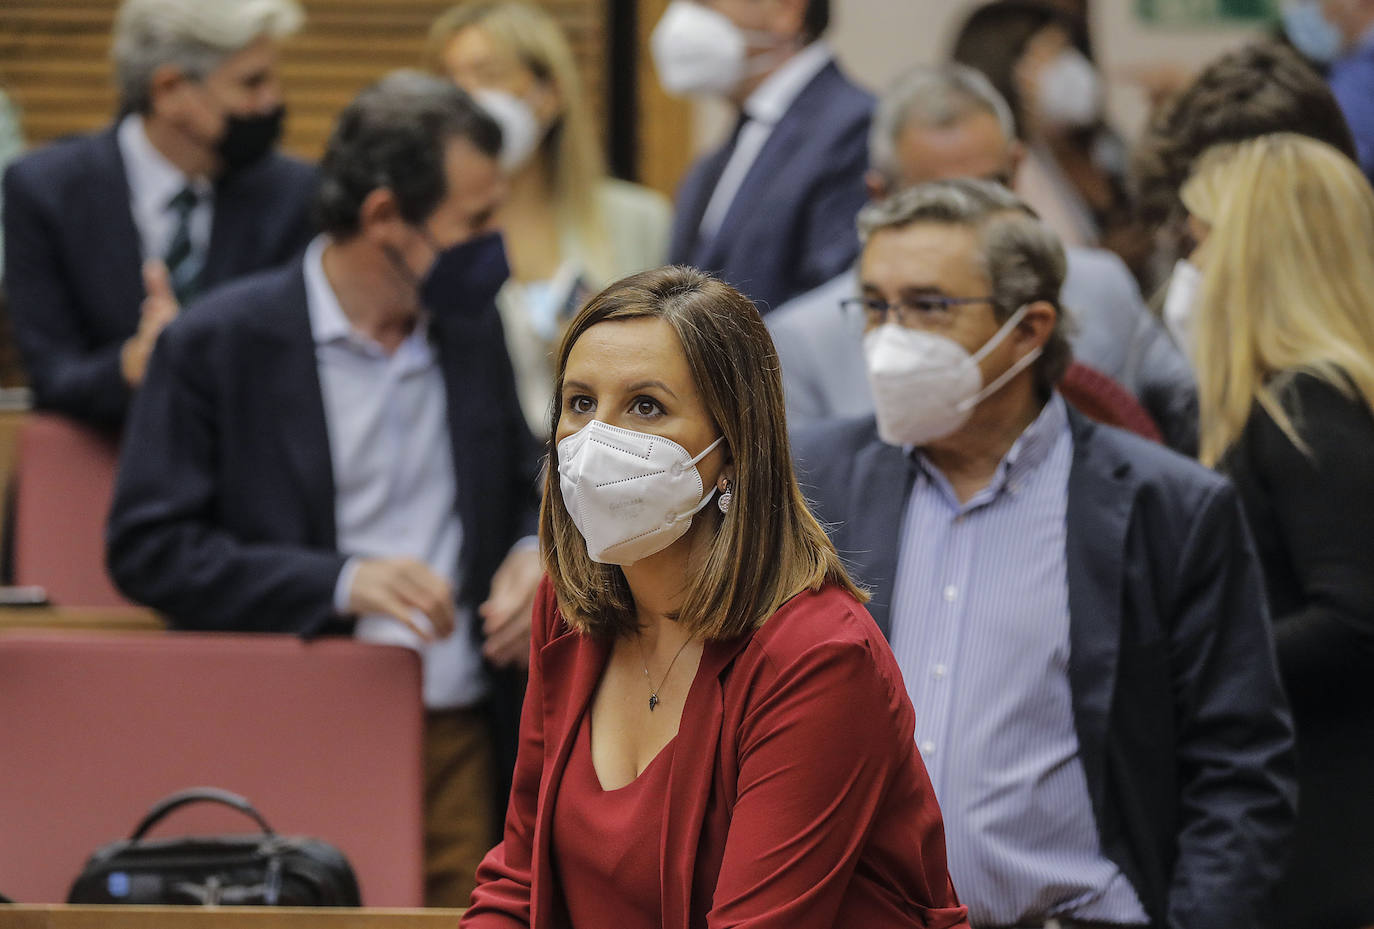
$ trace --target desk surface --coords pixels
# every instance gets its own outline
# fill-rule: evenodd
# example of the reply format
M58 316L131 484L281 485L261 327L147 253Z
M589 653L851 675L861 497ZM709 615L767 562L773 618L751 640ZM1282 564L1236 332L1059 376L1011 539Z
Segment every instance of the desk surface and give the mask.
M98 630L132 631L166 630L166 623L154 611L138 607L106 607L0 606L0 630L15 629ZM0 922L0 929L6 928Z
M0 906L0 929L236 929L240 927L247 929L455 929L464 910L457 909L349 909L343 908L175 907L31 905Z

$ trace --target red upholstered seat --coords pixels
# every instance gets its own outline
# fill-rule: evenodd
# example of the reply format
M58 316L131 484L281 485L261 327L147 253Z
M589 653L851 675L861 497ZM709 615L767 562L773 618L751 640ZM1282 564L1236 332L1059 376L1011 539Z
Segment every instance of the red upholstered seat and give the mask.
M312 835L334 843L347 854L359 878L364 906L422 906L422 710L419 661L411 650L340 640L303 641L290 636L171 633L11 633L0 635L0 892L22 903L62 902L89 853L108 841L126 837L150 805L171 792L193 786L217 786L248 797L279 833ZM228 808L200 806L173 813L153 836L201 831L254 833L252 821Z
M126 606L129 602L118 593L104 568L104 528L111 501L117 462L116 440L63 417L50 414L34 414L27 418L21 428L15 476L16 488L14 523L14 579L17 584L42 586L53 603L64 606Z
M1090 419L1128 430L1156 442L1162 442L1161 433L1150 415L1129 391L1109 376L1079 362L1072 362L1057 387L1066 401Z

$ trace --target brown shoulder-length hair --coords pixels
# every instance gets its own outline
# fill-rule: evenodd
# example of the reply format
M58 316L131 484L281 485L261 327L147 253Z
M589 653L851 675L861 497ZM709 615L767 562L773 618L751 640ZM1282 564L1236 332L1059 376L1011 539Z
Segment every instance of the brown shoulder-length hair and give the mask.
M711 520L716 529L700 569L689 580L676 620L691 634L711 640L735 638L757 628L794 594L835 582L863 602L867 597L848 576L831 542L808 508L795 478L786 426L778 357L766 328L754 304L730 286L699 271L684 267L663 267L621 279L591 299L571 323L559 348L549 434L556 435L568 356L581 336L599 322L648 317L661 319L675 330L704 406L724 438L735 467L732 505L726 517L709 505L695 519ZM640 628L631 592L620 566L593 563L562 499L556 443L551 448L540 520L540 547L563 616L576 630L605 639L633 634Z

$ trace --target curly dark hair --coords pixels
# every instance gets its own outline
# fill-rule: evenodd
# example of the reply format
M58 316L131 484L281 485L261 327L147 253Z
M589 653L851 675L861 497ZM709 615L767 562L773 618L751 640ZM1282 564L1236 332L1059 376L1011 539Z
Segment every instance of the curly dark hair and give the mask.
M1185 212L1177 193L1190 174L1197 158L1214 145L1238 142L1276 132L1296 133L1325 142L1355 159L1354 139L1337 102L1322 77L1296 52L1279 41L1263 40L1217 58L1173 101L1160 108L1142 136L1133 155L1130 171L1131 188L1139 218L1153 227L1177 221Z
M388 75L362 91L339 116L319 167L320 179L313 212L320 231L343 239L357 232L362 201L374 190L387 187L395 194L401 215L407 222L418 223L430 216L447 194L444 155L447 143L456 138L466 139L480 152L494 158L501 149L501 131L498 124L465 93L450 82L415 71L402 70Z

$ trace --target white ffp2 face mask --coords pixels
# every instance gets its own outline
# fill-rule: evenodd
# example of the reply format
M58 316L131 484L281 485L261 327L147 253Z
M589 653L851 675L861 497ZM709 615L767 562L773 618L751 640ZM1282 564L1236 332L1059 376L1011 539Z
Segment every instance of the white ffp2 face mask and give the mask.
M1051 125L1068 129L1078 129L1092 126L1101 115L1103 100L1103 91L1097 69L1082 52L1075 48L1068 48L1061 52L1040 74L1036 91L1036 104L1043 119Z
M767 32L740 29L725 15L691 0L672 0L651 35L651 51L661 85L669 95L729 96L745 79L768 71L789 53L795 43ZM751 46L756 50L752 57L749 52Z
M873 394L879 437L888 444L920 446L952 434L966 423L976 406L1040 357L1039 346L1020 359L984 388L979 361L993 350L1023 318L1027 308L1023 306L973 355L951 338L887 322L868 333L864 341L869 381Z
M663 550L687 532L694 516L710 501L716 488L703 495L703 482L695 465L723 441L723 435L694 457L675 442L662 437L616 427L594 420L557 444L558 466L563 503L586 543L589 557L597 563L628 565Z
M660 82L667 93L674 95L727 95L739 85L745 73L747 46L745 35L732 21L721 13L689 0L672 0L651 35L651 50Z
M538 148L546 133L546 127L541 126L532 106L525 100L509 92L490 89L481 89L473 92L471 96L499 125L502 131L502 143L499 158L500 165L507 174L514 174L525 164Z

